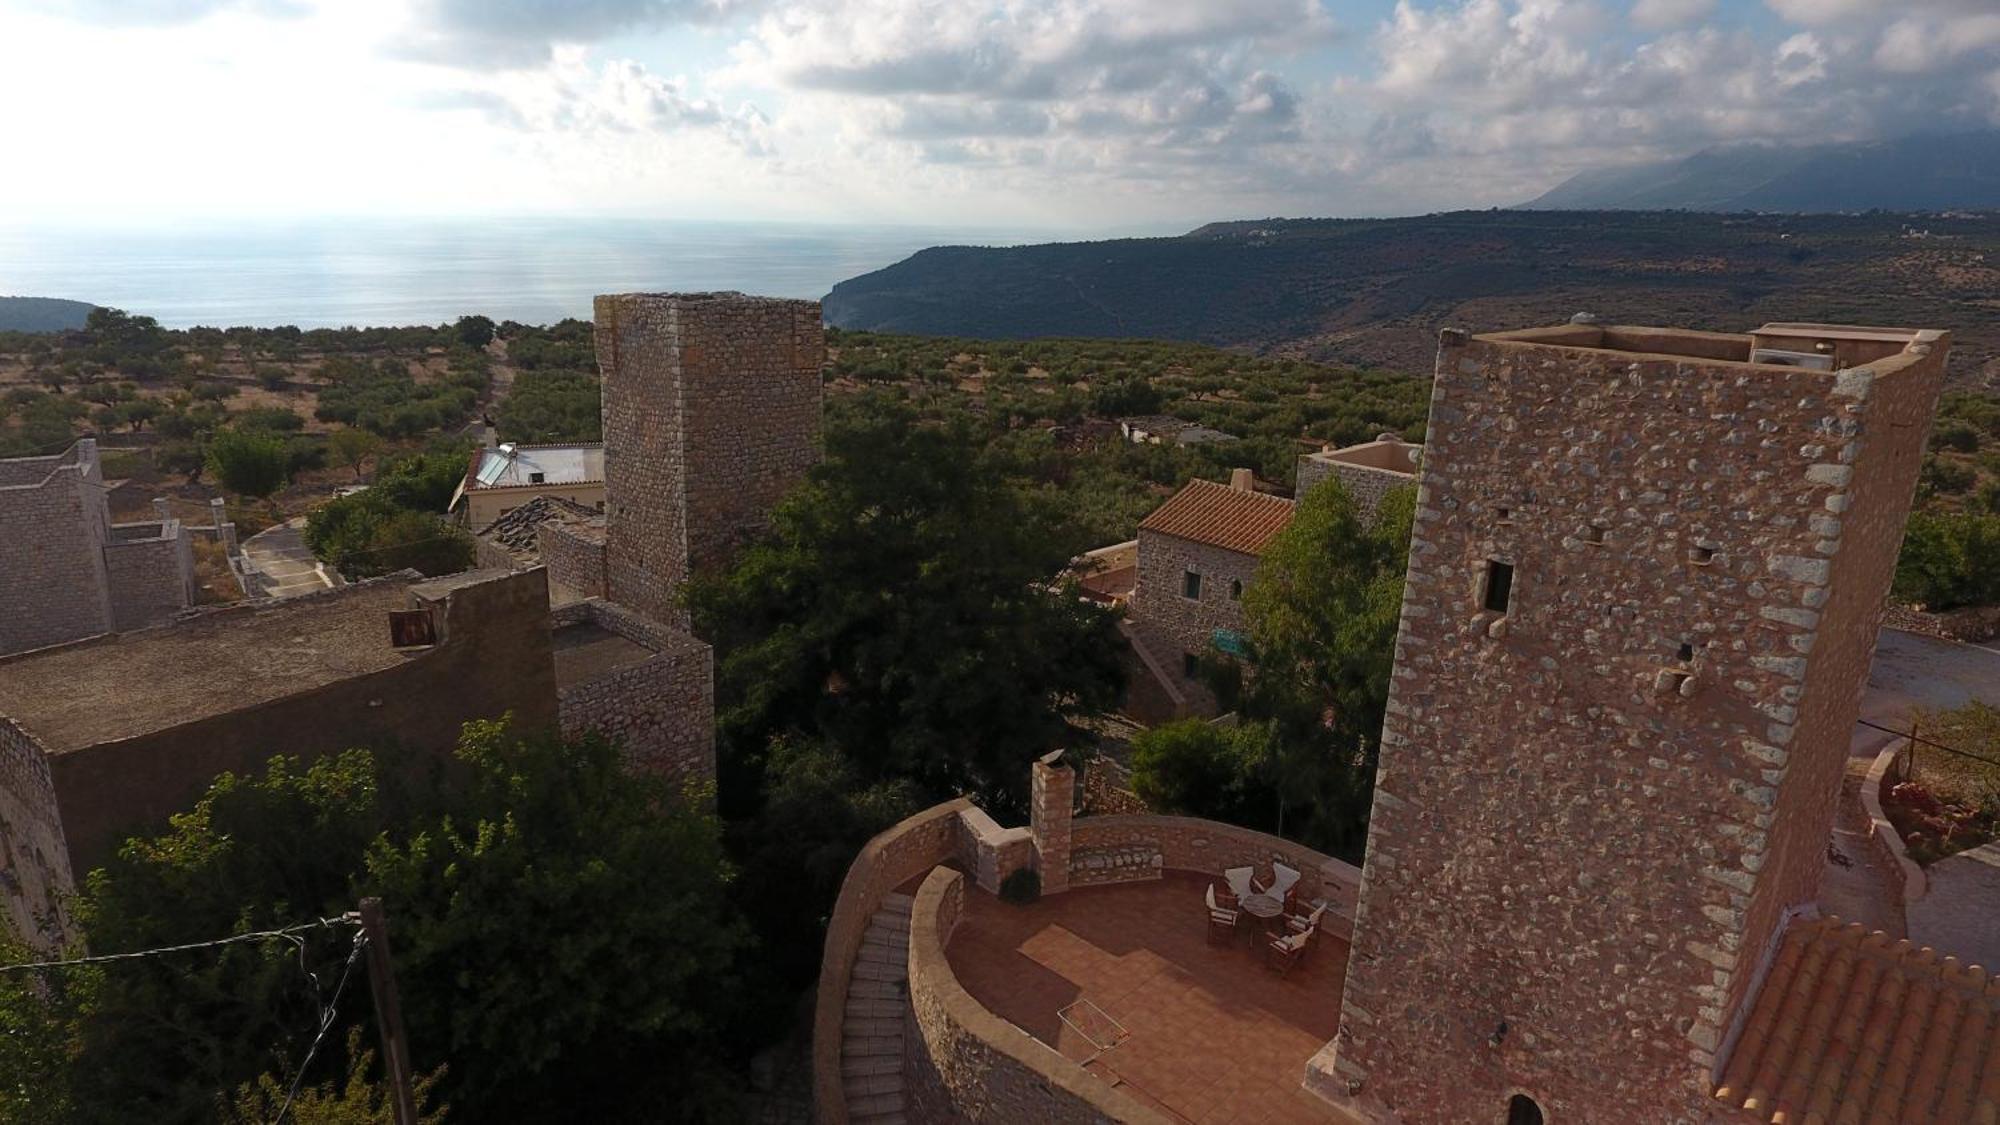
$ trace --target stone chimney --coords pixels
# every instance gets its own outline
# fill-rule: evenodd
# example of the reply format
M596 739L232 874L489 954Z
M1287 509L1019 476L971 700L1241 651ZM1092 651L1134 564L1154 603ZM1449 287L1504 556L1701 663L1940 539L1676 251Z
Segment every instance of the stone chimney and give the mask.
M1252 469L1239 467L1231 470L1229 485L1232 489L1240 491L1254 491L1254 473Z
M1037 760L1032 766L1030 827L1043 894L1051 894L1069 890L1069 867L1075 784L1075 771L1062 762L1062 751L1056 751Z

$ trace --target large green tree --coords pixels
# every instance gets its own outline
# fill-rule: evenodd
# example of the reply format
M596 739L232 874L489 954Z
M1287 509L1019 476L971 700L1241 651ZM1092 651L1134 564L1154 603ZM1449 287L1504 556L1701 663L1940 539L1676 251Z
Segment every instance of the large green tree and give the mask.
M794 736L832 748L854 766L862 782L908 778L933 795L970 791L1006 808L1020 805L1030 759L1065 740L1068 720L1111 707L1122 687L1114 618L1051 584L1085 542L1064 512L1017 485L962 425L919 426L905 409L887 408L829 429L824 462L775 510L770 537L747 548L727 571L692 584L688 592L698 630L718 651L718 718L726 811L755 808L766 749L773 737Z
M219 431L209 441L205 450L208 467L223 488L238 495L258 499L267 499L285 486L290 476L291 455L284 438L266 429L246 428Z

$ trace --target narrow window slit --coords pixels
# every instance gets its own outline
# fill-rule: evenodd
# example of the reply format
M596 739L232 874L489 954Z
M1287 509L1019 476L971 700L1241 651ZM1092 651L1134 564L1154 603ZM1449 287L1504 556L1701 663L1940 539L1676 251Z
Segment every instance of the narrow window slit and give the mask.
M1512 565L1496 560L1488 560L1484 586L1484 608L1488 611L1505 614L1509 609L1513 571Z

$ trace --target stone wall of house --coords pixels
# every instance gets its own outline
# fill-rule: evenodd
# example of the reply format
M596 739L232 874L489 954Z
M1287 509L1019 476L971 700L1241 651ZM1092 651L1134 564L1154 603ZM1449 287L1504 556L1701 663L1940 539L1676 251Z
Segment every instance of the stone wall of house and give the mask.
M107 579L112 603L114 628L123 632L157 624L195 603L195 583L191 538L176 519L154 523L113 525L111 538L104 546Z
M314 689L160 730L60 754L49 760L73 870L101 864L126 834L163 825L167 816L188 806L221 771L259 772L270 756L280 752L310 760L357 746L378 747L386 769L428 771L449 760L464 722L511 713L519 730L554 730L558 720L545 582L540 568L466 581L461 578L412 585L412 598L424 603L421 591L439 590L442 643L390 668L336 681ZM214 616L257 613L259 607L249 604L212 610ZM307 596L339 598L349 587Z
M109 518L95 442L84 438L62 455L0 461L0 578L0 654L25 651L104 632L114 627L102 546L109 537Z
M1410 564L1340 1034L1310 1065L1308 1084L1364 1118L1498 1120L1514 1093L1532 1095L1552 1120L1702 1119L1711 1113L1710 1078L1787 909L1812 901L1861 680L1940 377L1944 344L1857 370L1824 373L1668 355L1672 341L1653 340L1642 354L1555 347L1548 338L1588 344L1594 329L1470 338L1447 331L1439 353ZM1505 612L1487 608L1494 562L1513 566Z
M959 798L919 812L878 834L863 847L846 873L827 928L814 1012L813 1049L813 1084L816 1118L820 1125L845 1125L848 1120L841 1065L842 1028L854 960L871 919L887 893L957 855L964 830L961 814L973 808L969 799Z
M1316 485L1329 477L1338 477L1365 518L1372 519L1385 496L1395 488L1414 485L1414 475L1369 466L1346 464L1305 455L1298 458L1294 495L1302 498Z
M1203 655L1210 650L1216 629L1241 633L1246 627L1240 597L1255 576L1257 557L1141 529L1139 537L1137 584L1132 598L1133 616L1155 631L1171 637L1184 654ZM1199 599L1183 597L1185 575L1190 569L1202 575Z
M551 613L553 629L587 621L652 650L650 658L558 690L560 725L566 737L594 731L619 742L628 761L638 767L687 782L712 783L716 777L713 658L710 647L685 633L669 629L600 598L560 606Z
M912 1120L930 1122L1046 1123L1050 1125L1166 1125L1169 1119L987 1010L958 983L945 952L959 918L967 883L964 874L939 867L922 883L913 905L909 954L909 1005L903 1038L905 1093Z
M598 296L595 306L596 353L603 376L603 415L607 468L606 586L609 598L660 622L685 625L685 613L676 603L676 590L692 572L721 564L741 541L766 527L771 509L817 459L824 341L819 303L729 294L633 294Z
M14 723L0 716L0 888L6 898L5 918L8 934L38 950L53 951L62 945L68 928L59 897L75 889L46 752L38 742Z
M559 521L543 523L538 536L539 553L547 570L552 601L559 604L586 598L602 598L606 596L606 579L605 544L602 532Z

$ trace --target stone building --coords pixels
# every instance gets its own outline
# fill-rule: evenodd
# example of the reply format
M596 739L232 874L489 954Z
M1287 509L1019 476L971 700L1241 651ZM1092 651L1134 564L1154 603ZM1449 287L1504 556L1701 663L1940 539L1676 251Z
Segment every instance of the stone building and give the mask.
M741 541L763 529L776 502L801 480L818 456L824 333L818 302L750 297L735 293L603 295L595 301L596 352L603 375L603 430L607 451L606 592L610 599L656 621L685 625L685 616L676 603L677 589L693 572L720 564Z
M1248 470L1237 470L1230 486L1196 479L1141 522L1138 532L1137 579L1131 602L1133 619L1143 630L1170 646L1172 664L1186 679L1194 680L1196 659L1213 648L1240 652L1244 623L1241 597L1252 580L1264 546L1291 522L1293 501L1252 491Z
M1970 1120L1972 1087L1942 1044L1936 1067L1907 1068L1908 1033L1885 1033L1928 1013L1984 1047L1996 1000L1942 972L1897 972L1898 950L1871 959L1812 917L1849 740L1947 356L1944 333L1778 324L1744 335L1582 325L1475 336L1448 330L1439 352L1411 557L1339 1036L1309 1066L1307 1084L1364 1121L1803 1119L1886 1120ZM1818 369L1767 362L1774 353L1823 357Z
M95 441L86 437L59 455L0 460L0 626L0 654L22 651L112 631L143 628L193 604L195 593L192 547L178 519L112 524Z
M1296 470L1295 495L1302 497L1316 485L1329 477L1338 477L1363 513L1371 520L1383 497L1396 488L1414 483L1422 446L1403 441L1397 434L1383 433L1371 442L1335 449L1328 449L1299 457Z
M601 442L534 445L503 443L476 450L471 456L466 473L447 507L456 522L478 532L540 496L559 500L601 513L605 506L605 451Z
M309 759L357 746L377 748L389 769L430 769L455 746L463 722L510 713L523 729L553 729L557 721L557 685L542 572L479 571L428 581L411 571L298 598L214 607L157 627L96 637L0 659L0 848L9 922L22 937L52 945L64 927L54 900L132 831L161 828L169 814L187 808L220 771L257 772L277 752ZM427 618L437 643L399 648L392 640L390 616L408 610Z

